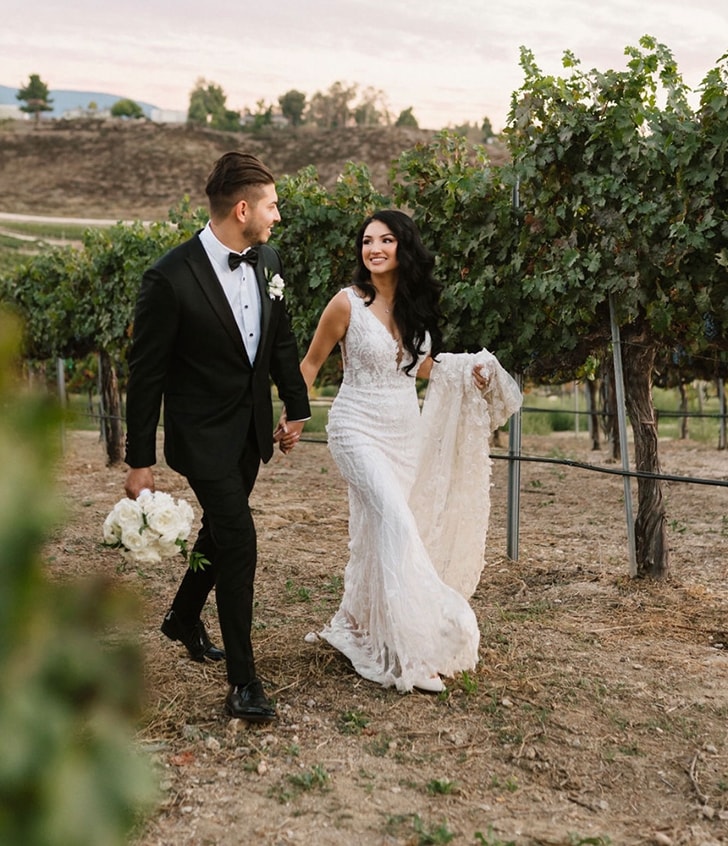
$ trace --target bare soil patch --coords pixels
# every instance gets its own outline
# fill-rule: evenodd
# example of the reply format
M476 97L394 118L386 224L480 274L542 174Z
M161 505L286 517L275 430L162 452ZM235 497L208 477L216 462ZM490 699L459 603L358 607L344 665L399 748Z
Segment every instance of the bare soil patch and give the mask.
M67 523L49 546L49 566L58 577L104 572L139 591L144 609L139 635L146 662L147 700L137 739L155 760L163 798L134 841L135 846L199 846L203 844L414 846L421 844L636 844L703 846L728 843L728 527L726 489L673 483L667 488L672 575L660 583L630 580L621 478L556 465L522 464L519 561L506 558L507 461L496 460L487 564L473 602L483 632L477 672L448 682L448 695L398 694L357 678L344 658L323 643L307 643L304 635L323 626L338 605L347 550L346 491L325 445L305 442L289 458L279 455L261 472L254 499L260 546L255 637L259 667L281 715L276 724L257 728L224 716L225 669L212 663L195 664L157 629L182 573L183 562L118 572L119 555L99 546L101 522L123 492L124 467L106 468L102 445L95 433L69 432L59 479L70 506ZM728 454L691 442L662 441L661 456L665 473L728 479ZM590 451L585 436L527 437L524 452L601 463L605 457ZM162 467L157 486L196 505L183 479ZM220 641L213 604L205 617L210 632Z

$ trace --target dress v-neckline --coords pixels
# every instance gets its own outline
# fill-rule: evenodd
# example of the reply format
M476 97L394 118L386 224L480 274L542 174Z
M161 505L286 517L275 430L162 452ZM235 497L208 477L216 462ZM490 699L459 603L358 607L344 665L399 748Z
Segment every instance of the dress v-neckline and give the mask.
M357 299L361 300L363 309L371 315L394 342L401 349L400 339L394 336L392 333L379 317L373 312L367 304L365 297L359 295L353 287L352 292Z

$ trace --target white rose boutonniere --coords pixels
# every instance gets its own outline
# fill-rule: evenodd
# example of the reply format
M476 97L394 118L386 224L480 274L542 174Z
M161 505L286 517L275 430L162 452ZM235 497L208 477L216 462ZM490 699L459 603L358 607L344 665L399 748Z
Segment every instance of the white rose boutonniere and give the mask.
M271 299L282 299L285 286L284 280L282 278L278 273L273 274L268 267L265 272L268 285L268 294Z

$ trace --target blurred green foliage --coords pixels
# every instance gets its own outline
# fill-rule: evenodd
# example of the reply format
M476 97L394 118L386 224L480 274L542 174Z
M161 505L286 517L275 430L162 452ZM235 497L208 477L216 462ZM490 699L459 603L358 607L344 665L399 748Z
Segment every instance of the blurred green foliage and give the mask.
M139 654L126 628L134 622L135 602L103 578L83 583L50 581L45 572L41 549L62 516L52 477L59 439L57 410L44 399L20 392L13 373L21 342L20 325L6 313L0 312L0 603L0 842L5 846L113 846L127 842L129 832L154 797L154 778L150 763L133 748L134 717L138 714L141 678Z

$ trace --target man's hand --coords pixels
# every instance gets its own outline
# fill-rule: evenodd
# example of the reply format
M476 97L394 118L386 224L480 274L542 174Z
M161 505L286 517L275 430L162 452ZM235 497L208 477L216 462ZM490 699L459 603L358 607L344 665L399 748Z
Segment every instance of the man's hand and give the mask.
M142 490L147 489L153 492L155 490L154 477L151 467L146 467L142 468L130 468L127 474L125 482L125 491L128 497L132 499L136 499Z
M277 442L282 453L287 454L291 452L299 440L304 429L305 421L287 421L282 416L274 432L274 442Z

